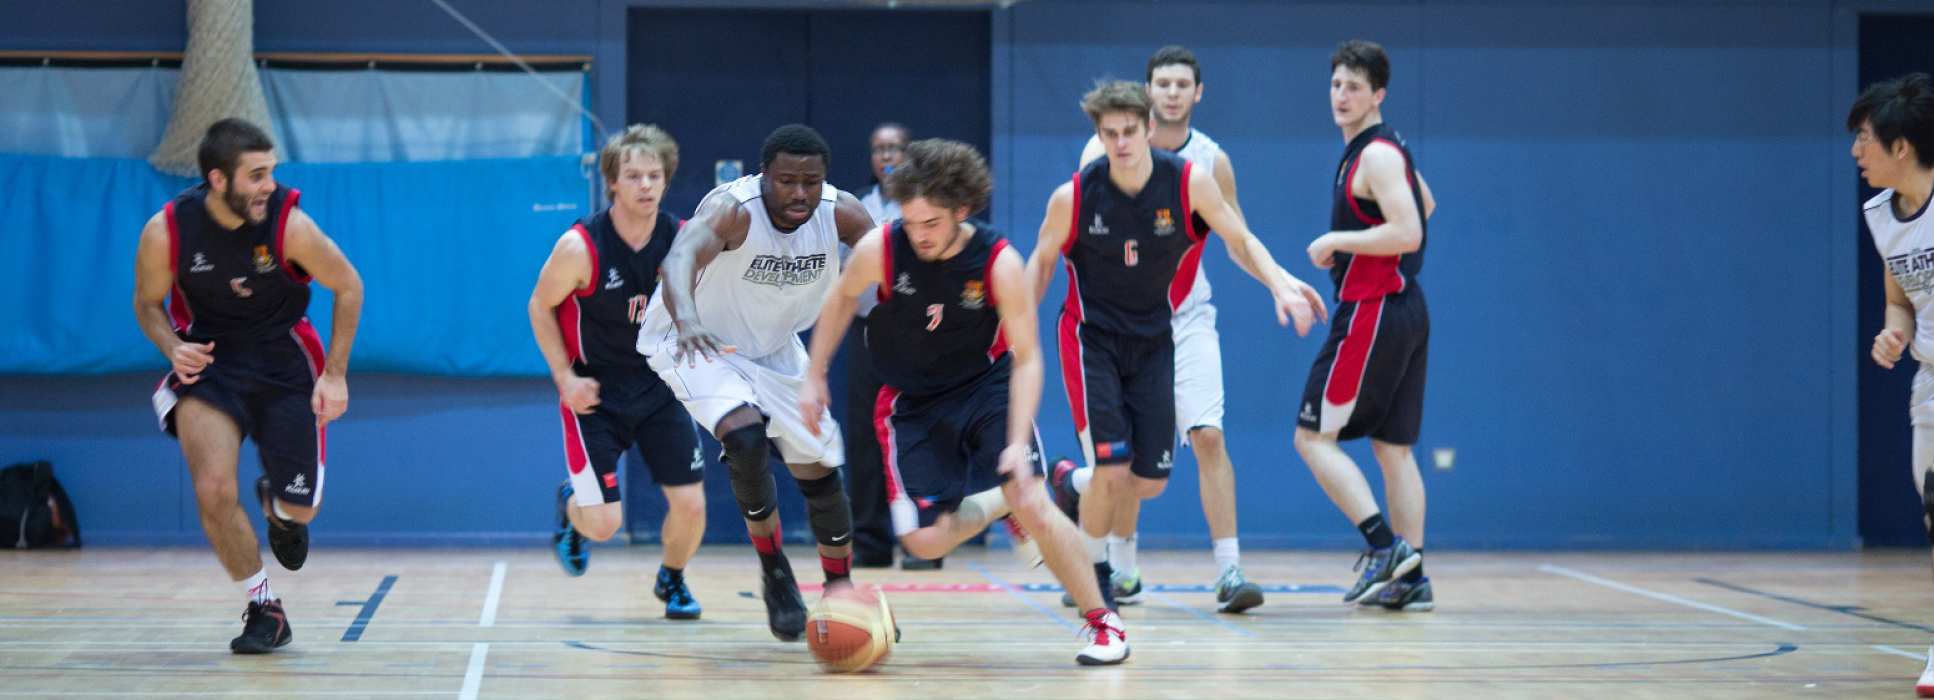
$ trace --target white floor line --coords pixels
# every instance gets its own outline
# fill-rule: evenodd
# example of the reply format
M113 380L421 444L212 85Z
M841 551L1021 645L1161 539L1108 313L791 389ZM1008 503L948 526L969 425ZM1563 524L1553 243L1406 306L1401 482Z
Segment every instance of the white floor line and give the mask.
M39 698L60 697L189 697L238 696L259 697L267 694L261 690L227 691L196 690L176 692L166 691L0 691L0 697L35 697ZM287 696L300 697L308 696L327 697L418 696L442 696L447 697L448 693L443 691L327 691L278 689L272 694L279 697Z
M478 624L482 627L491 627L495 624L503 586L507 571L507 562L499 561L494 564L486 598Z
M1877 651L1898 656L1909 658L1921 661L1927 661L1929 658L1921 654L1903 650L1892 646L1884 645L1873 645L1870 647Z
M1792 631L1803 631L1808 628L1800 625L1751 614L1699 601L1646 589L1559 566L1544 564L1539 566L1537 570L1563 576L1605 587L1666 602L1725 615L1748 621Z
M484 667L489 648L489 643L474 643L465 677L464 684L460 692L460 700L475 700L478 696L481 684Z

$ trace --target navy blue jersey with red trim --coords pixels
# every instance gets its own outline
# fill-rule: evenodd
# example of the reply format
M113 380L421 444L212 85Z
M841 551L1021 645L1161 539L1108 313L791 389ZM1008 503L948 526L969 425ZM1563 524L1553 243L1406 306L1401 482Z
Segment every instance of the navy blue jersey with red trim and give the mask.
M1364 149L1379 141L1392 145L1402 153L1405 161L1405 176L1410 185L1422 228L1427 232L1421 188L1417 181L1414 160L1404 139L1386 124L1379 123L1367 129L1349 142L1339 164L1333 191L1331 229L1337 231L1363 231L1385 222L1376 201L1352 196L1351 188ZM1406 292L1414 288L1423 264L1426 235L1415 252L1390 256L1355 255L1341 252L1334 254L1334 266L1329 270L1340 301L1362 301Z
M593 277L587 286L574 292L555 308L569 357L581 374L623 370L646 370L644 359L635 348L648 301L659 282L659 269L682 222L661 209L649 239L643 247L635 250L620 236L607 209L575 223L571 230L585 240Z
M260 223L245 222L232 231L215 221L207 207L208 185L204 183L180 192L164 206L175 283L167 305L176 335L193 343L226 340L247 342L284 338L305 315L311 297L308 273L285 257L283 247L288 218L297 205L299 191L281 185L269 196L266 218Z
M970 222L975 230L958 253L944 260L925 261L918 258L900 220L886 224L882 251L883 281L878 287L879 304L865 320L865 342L884 385L917 396L936 394L975 383L990 372L1005 370L1008 364L1007 343L1000 327L993 277L994 262L1009 243L985 222Z
M1186 297L1200 269L1199 260L1209 228L1191 209L1187 184L1192 164L1173 153L1151 149L1152 173L1139 192L1132 196L1125 193L1110 180L1107 157L1092 160L1075 175L1072 229L1062 248L1071 279L1063 311L1079 321L1113 333L1154 338L1170 332L1173 313Z

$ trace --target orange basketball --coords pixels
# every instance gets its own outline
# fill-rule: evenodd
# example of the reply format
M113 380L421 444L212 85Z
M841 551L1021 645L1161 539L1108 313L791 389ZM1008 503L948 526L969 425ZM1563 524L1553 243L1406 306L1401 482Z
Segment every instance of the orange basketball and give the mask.
M876 590L862 590L849 585L841 585L828 590L808 615L805 633L807 645L823 670L832 673L851 673L865 671L884 661L890 653L896 635L893 617L885 597Z

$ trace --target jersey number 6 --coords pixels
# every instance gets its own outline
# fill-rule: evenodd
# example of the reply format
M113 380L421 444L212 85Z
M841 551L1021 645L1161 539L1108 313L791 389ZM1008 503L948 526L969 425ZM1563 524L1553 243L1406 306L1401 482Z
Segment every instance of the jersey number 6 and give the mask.
M1124 242L1124 265L1127 267L1134 267L1138 265L1138 241L1131 239Z

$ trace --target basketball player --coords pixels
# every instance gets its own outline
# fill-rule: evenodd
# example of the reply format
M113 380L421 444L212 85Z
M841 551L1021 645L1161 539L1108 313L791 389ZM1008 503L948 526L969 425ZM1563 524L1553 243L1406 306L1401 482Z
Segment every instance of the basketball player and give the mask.
M644 461L630 468L650 468L669 505L662 528L663 558L653 591L670 619L697 619L703 610L684 582L683 571L702 539L705 521L702 461L695 427L688 413L634 349L646 303L658 283L658 271L681 222L660 208L660 199L679 162L676 141L655 125L634 125L607 140L598 159L613 204L607 209L576 223L559 238L539 275L528 306L533 333L559 392L568 479L558 488L553 550L568 575L582 576L590 560L585 538L604 543L617 533L624 520L616 469L620 456L636 444Z
M866 350L883 378L875 415L888 474L889 502L897 536L914 556L937 559L1011 511L1055 575L1082 605L1087 645L1076 657L1081 665L1121 664L1129 654L1120 618L1106 607L1099 588L1083 568L1082 543L1072 523L1052 505L1039 485L1041 451L1034 422L1042 381L1033 292L1021 257L996 229L967 217L985 207L993 187L985 160L968 144L931 138L913 143L886 183L904 215L862 238L821 314L812 346L811 365L799 407L811 426L830 398L825 378L839 335L861 295L873 290L879 303L865 321Z
M799 391L807 370L807 353L797 334L812 326L840 271L839 244L855 244L874 224L857 199L825 182L830 150L816 130L797 124L780 127L767 137L762 149L762 172L721 186L706 197L665 258L660 291L650 301L637 347L687 410L722 443L734 493L762 564L764 595L770 630L779 640L796 641L804 632L805 610L789 562L781 551L775 483L767 463L769 445L776 445L804 497L827 585L850 585L852 527L850 505L836 469L845 462L838 424L822 415L815 431L798 412Z
M1167 484L1176 432L1173 317L1194 284L1200 250L1211 230L1222 237L1236 263L1271 291L1278 320L1303 335L1325 311L1318 292L1283 270L1230 206L1211 173L1174 154L1150 149L1152 101L1142 84L1120 81L1103 83L1083 97L1082 104L1105 148L1105 158L1089 163L1053 194L1027 269L1039 296L1052 280L1054 262L1065 255L1071 277L1058 331L1063 379L1091 476L1080 499L1058 494L1076 510L1104 596L1113 599L1104 537L1111 531L1132 533L1140 500L1157 496Z
M1934 81L1924 72L1870 85L1853 103L1846 125L1855 135L1851 151L1868 185L1885 190L1864 204L1863 214L1877 249L1886 264L1884 326L1874 339L1870 356L1880 367L1892 369L1907 349L1921 366L1914 378L1908 416L1914 426L1911 469L1916 489L1924 502L1924 525L1934 541L1934 368L1934 267L1926 264L1934 254L1934 225L1926 214L1934 193ZM1917 695L1934 698L1934 648L1930 648L1930 660L1916 684Z
M1239 613L1264 603L1262 587L1246 581L1240 568L1233 466L1223 435L1224 395L1219 336L1215 328L1216 312L1207 275L1199 270L1199 258L1183 263L1198 268L1193 284L1170 322L1175 342L1175 401L1181 442L1196 451L1200 497L1211 534L1218 612ZM1151 147L1180 155L1196 167L1209 171L1237 219L1246 220L1238 204L1232 162L1212 138L1191 126L1193 112L1203 95L1200 65L1190 49L1173 45L1160 48L1147 60L1146 85L1154 105L1154 127L1150 135ZM1114 594L1120 604L1140 603L1143 589L1137 564L1136 533L1114 531L1108 536L1109 559L1115 573ZM1072 462L1062 462L1054 482L1063 493L1074 484L1091 484L1090 476L1071 472ZM1105 155L1099 138L1091 136L1080 157L1083 165ZM1135 514L1116 513L1116 523L1135 523Z
M248 596L243 633L229 643L232 653L265 654L292 641L282 602L272 592L253 531L238 501L237 466L243 436L256 443L264 474L253 486L268 524L269 546L285 570L300 570L308 554L308 525L319 511L324 485L325 427L347 409L346 369L363 302L362 282L353 265L298 205L299 191L279 185L272 174L277 162L272 141L260 127L239 119L224 119L209 126L198 148L198 164L205 181L177 195L144 225L137 252L134 307L141 330L172 364L152 399L162 429L178 438L194 484L202 527L224 569ZM306 317L312 278L334 293L333 337L325 357L321 338Z
M1424 296L1415 279L1423 263L1425 220L1435 206L1402 137L1383 121L1380 111L1390 73L1387 55L1376 43L1354 40L1343 43L1331 57L1331 109L1347 145L1335 177L1330 231L1307 246L1311 263L1330 271L1339 302L1328 338L1309 375L1297 420L1295 446L1333 502L1357 527L1369 546L1362 574L1343 600L1407 611L1429 611L1435 600L1422 567L1425 491L1412 451L1421 423L1429 325ZM1358 467L1337 443L1368 436L1383 474L1392 517L1387 521Z

